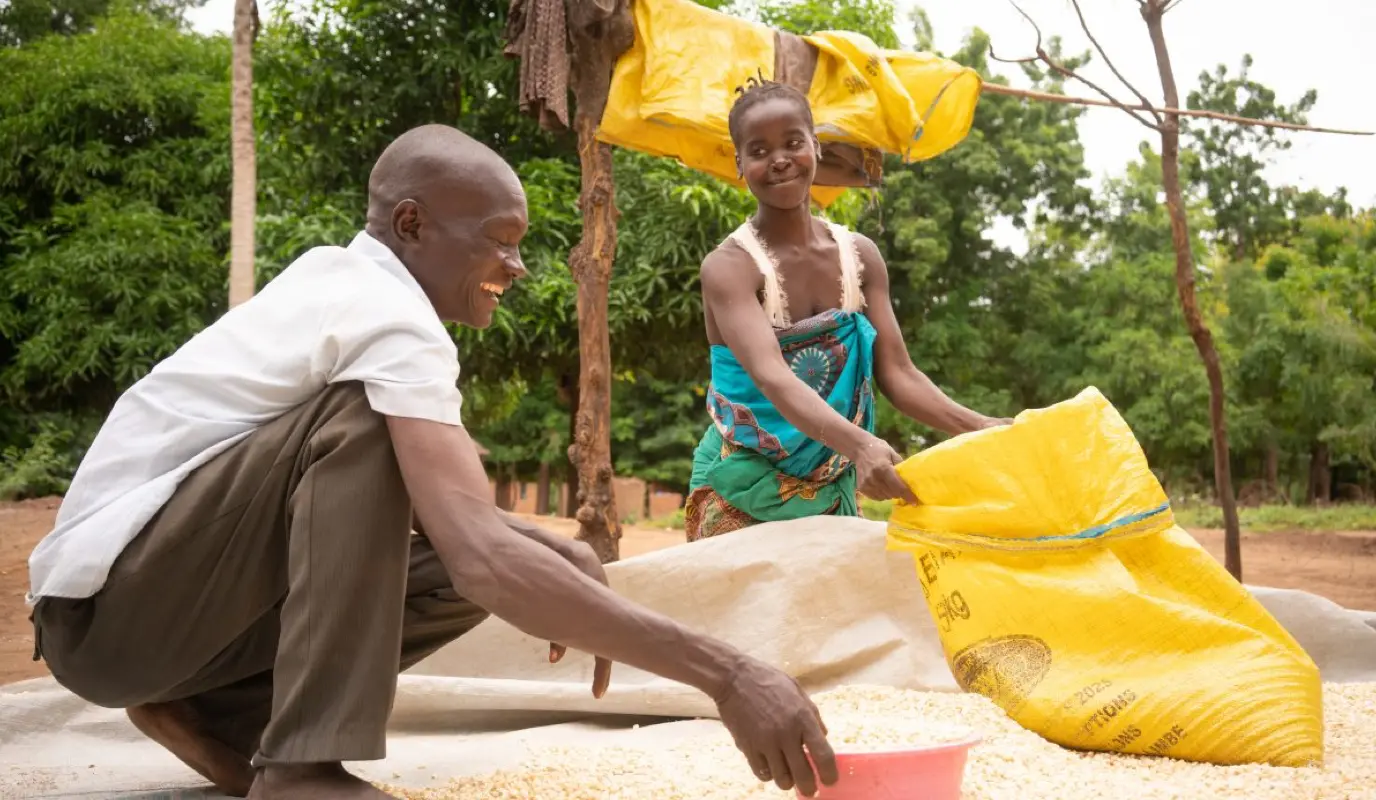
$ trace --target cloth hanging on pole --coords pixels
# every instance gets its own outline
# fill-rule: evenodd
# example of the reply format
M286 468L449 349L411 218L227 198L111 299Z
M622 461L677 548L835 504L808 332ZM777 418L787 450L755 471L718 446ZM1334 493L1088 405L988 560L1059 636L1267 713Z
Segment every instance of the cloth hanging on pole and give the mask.
M826 207L850 187L876 187L882 176L882 154L895 154L910 162L933 158L955 146L968 134L982 86L980 74L956 62L925 53L882 49L862 34L831 30L799 37L698 5L690 0L632 0L635 42L618 58L597 138L611 144L677 160L741 187L726 121L737 91L751 76L787 83L807 93L823 153L813 191L814 200Z

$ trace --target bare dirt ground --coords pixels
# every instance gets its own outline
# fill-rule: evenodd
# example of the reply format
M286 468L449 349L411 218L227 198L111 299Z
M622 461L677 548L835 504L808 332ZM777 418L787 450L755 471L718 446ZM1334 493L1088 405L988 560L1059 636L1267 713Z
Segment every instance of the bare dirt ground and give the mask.
M1376 610L1376 532L1328 533L1279 532L1245 536L1243 546L1244 578L1247 583L1282 588L1300 589L1322 595L1348 608ZM44 664L33 661L32 629L24 599L28 586L27 560L33 547L51 528L59 502L55 498L0 505L0 684L46 675ZM627 557L683 543L683 531L628 526L623 530L622 555ZM1216 559L1223 560L1222 532L1215 530L1190 531ZM544 517L537 520L550 531L573 537L578 526L574 520Z

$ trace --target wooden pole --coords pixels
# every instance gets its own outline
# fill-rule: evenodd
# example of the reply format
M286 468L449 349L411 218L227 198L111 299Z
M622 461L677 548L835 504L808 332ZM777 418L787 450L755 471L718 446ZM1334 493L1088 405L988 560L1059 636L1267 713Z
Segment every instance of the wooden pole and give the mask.
M608 320L608 293L616 245L618 212L616 208L611 146L596 140L596 131L607 101L615 60L628 44L624 30L615 29L619 4L611 0L569 0L567 9L574 67L573 90L577 105L574 126L577 137L581 171L580 209L584 220L581 241L572 249L569 265L577 286L580 372L576 423L569 454L578 474L578 538L592 546L604 564L618 559L621 531L613 490L611 450L611 365Z
M232 173L231 196L231 249L228 305L232 308L250 299L255 291L254 251L255 247L256 185L256 158L252 95L253 85L252 56L258 23L256 0L236 0L234 10L232 49L232 90L231 137Z

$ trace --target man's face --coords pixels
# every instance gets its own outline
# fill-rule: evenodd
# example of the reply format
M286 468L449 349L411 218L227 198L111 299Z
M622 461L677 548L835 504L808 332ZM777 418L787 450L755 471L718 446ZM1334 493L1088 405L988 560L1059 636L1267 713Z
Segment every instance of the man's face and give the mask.
M395 234L402 243L401 261L406 264L443 320L477 328L489 327L504 292L527 273L518 248L527 231L528 223L525 195L514 175L506 179L496 179L466 188L462 197L440 192L430 204L402 203L394 217Z
M772 97L748 109L742 118L737 156L742 174L751 192L762 204L781 209L795 208L808 202L810 188L815 177L819 146L805 114L797 102L785 97Z

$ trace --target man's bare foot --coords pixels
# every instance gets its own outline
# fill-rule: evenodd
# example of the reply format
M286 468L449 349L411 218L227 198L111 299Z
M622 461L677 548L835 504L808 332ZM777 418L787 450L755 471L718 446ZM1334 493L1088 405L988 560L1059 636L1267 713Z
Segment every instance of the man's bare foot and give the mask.
M247 796L254 779L254 771L248 758L221 742L204 733L190 707L185 702L175 702L147 704L126 709L129 719L142 733L165 748L180 760L212 783L223 793L236 797Z
M249 800L276 800L281 797L294 800L397 800L395 796L385 793L366 781L350 774L338 763L322 763L285 766L268 766L259 771L248 794Z

